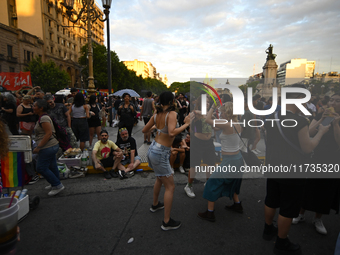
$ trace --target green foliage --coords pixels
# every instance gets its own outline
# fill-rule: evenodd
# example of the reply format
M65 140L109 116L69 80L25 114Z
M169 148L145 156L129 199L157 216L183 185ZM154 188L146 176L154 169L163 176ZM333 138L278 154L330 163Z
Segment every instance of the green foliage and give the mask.
M112 87L113 91L116 91L127 88L134 90L142 96L146 95L145 91L151 91L154 93L158 94L164 91L168 90L165 84L160 81L156 79L149 78L143 79L141 75L137 76L135 71L129 70L119 59L118 55L114 52L111 51L111 61L112 83ZM105 46L96 44L93 44L93 60L94 78L96 82L94 86L98 89L107 89L107 50ZM87 49L87 44L81 48L81 56L79 59L79 63L85 67L82 72L86 81L88 76Z
M180 93L186 94L186 93L190 92L191 87L190 86L190 81L186 81L188 82L176 82L172 83L170 87L169 86L170 91L175 92L176 92L176 95Z
M67 72L59 69L55 63L51 60L43 64L41 58L36 58L30 61L28 66L26 67L24 71L30 71L31 75L32 83L33 86L40 86L44 92L49 92L54 93L61 89L68 86L70 82L70 78Z
M312 79L309 84L308 87L312 95L320 95L325 94L331 89L332 85L332 81L330 80L326 82L323 82L319 80L313 79Z

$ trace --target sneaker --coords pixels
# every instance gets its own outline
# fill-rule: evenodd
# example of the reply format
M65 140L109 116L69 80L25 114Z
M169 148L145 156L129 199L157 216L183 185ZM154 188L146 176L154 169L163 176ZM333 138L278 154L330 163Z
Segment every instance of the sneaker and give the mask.
M36 176L33 176L31 180L28 184L31 185L37 182L38 180L39 182L39 178L40 179L38 175L34 175Z
M46 190L50 190L52 187L53 186L49 185L45 187Z
M166 231L169 230L173 230L177 229L181 226L181 222L180 221L176 221L171 218L170 219L168 222L169 223L166 223L163 221L161 226L162 230Z
M127 178L126 175L125 171L122 170L118 170L118 174L121 180L125 178Z
M60 187L62 188L52 187L52 189L48 194L49 196L53 196L57 194L61 191L65 189L65 187L64 186Z
M118 178L119 176L117 172L113 170L112 170L108 173L110 174L112 178Z
M253 150L256 151L259 155L261 152L263 152L258 149Z
M157 202L159 203L155 206L152 205L150 208L151 213L152 212L155 212L159 210L164 209L164 204L160 202Z
M197 215L200 219L207 220L211 222L215 222L214 210L213 212L211 212L207 210L208 211L206 211L203 213L198 213L198 215Z
M174 174L174 169L175 168L171 167L172 174Z
M305 220L305 218L303 214L298 214L300 215L296 218L294 218L293 217L292 224L298 224L300 222L304 222Z
M327 231L323 224L322 219L318 218L314 218L313 221L314 226L315 224L316 230L317 232L321 234L326 235L327 233Z
M179 170L183 175L185 172L185 171L182 165L181 167L180 165Z
M150 141L146 143L148 144L146 145L151 145L152 142Z
M226 205L228 206L225 206L225 210L226 209L232 210L239 213L243 213L243 208L241 202L239 203L234 203L234 204L230 206Z
M105 171L104 174L104 178L109 179L111 179L112 178L109 172L107 171Z
M145 140L144 143L147 143L149 141Z
M133 177L135 175L134 171L130 171L126 173L126 177L129 178Z
M265 227L263 233L263 239L268 241L272 240L273 237L277 236L278 230L278 228L272 224L273 225L269 225L265 224Z
M194 190L193 192L193 187L191 186L192 187L187 186L189 185L187 184L184 189L184 190L186 193L188 197L193 198L195 197Z
M250 150L256 155L258 155L258 152L255 150Z
M288 238L284 239L280 239L278 236L274 247L274 254L280 254L278 255L288 254L297 255L301 254L301 250L300 245L292 243L290 241Z
M84 173L81 173L77 171L73 170L74 171L70 171L69 176L69 178L72 178L70 179L74 178L85 177Z

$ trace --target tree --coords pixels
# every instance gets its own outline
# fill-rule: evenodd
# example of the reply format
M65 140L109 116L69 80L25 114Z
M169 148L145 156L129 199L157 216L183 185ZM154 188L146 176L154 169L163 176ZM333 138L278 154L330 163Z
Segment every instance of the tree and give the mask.
M40 86L43 91L48 92L54 93L63 88L68 87L70 82L70 78L67 72L59 69L55 63L51 60L43 64L41 58L36 58L30 61L28 66L23 71L30 71L33 86Z
M166 85L160 81L155 79L149 78L143 79L141 75L137 76L135 71L128 69L123 62L120 61L118 55L114 52L111 51L111 63L112 81L112 85L113 91L115 91L127 88L135 90L137 93L141 94L142 90L149 90L157 94L163 91L167 90ZM94 77L97 82L95 84L96 88L107 89L107 51L106 47L102 45L94 44L93 47L93 69ZM81 56L79 59L79 63L85 67L82 72L85 78L89 77L88 76L87 45L84 45L81 50Z

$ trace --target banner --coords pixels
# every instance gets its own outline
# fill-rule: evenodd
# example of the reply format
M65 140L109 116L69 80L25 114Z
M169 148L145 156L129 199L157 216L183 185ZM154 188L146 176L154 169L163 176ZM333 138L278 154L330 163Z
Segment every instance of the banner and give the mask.
M6 89L6 90L15 91L19 89L23 86L32 86L30 72L22 72L18 73L8 72L0 72L0 87L2 87Z

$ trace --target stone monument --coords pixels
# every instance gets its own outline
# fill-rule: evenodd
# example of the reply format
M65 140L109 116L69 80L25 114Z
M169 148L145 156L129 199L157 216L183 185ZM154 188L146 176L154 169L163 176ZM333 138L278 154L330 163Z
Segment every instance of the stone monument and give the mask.
M258 91L259 89L259 94L263 96L264 97L268 98L273 95L272 94L272 88L274 87L278 87L278 94L280 94L280 88L277 84L277 79L276 81L277 75L277 70L278 66L275 61L275 59L277 55L273 53L273 45L270 44L266 51L265 51L267 55L266 61L263 67L263 75L261 83L257 86Z

